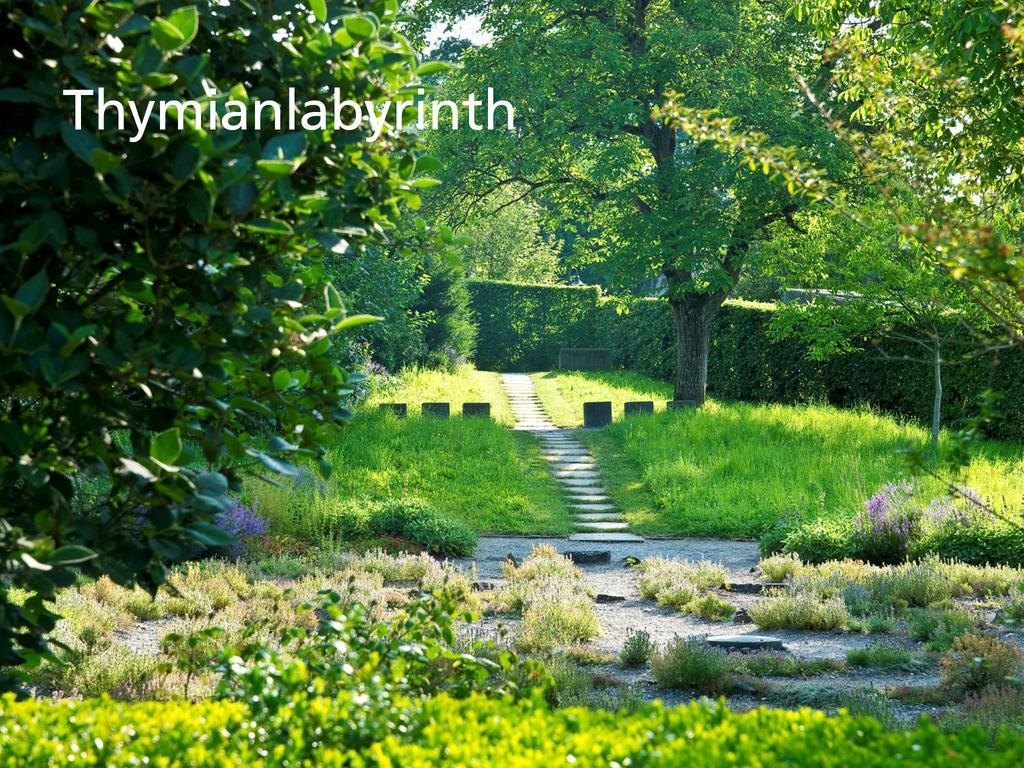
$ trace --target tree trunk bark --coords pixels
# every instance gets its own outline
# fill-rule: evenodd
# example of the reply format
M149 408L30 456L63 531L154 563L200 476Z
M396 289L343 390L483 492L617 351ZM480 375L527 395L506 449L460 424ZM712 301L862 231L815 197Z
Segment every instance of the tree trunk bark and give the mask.
M932 449L937 452L939 445L939 437L941 422L941 414L943 390L942 383L942 369L941 346L937 341L933 347L934 357L934 388L931 439Z
M706 394L708 359L710 343L710 322L721 303L713 295L695 295L670 300L677 332L677 361L674 391L674 400L694 401L698 407L705 402Z

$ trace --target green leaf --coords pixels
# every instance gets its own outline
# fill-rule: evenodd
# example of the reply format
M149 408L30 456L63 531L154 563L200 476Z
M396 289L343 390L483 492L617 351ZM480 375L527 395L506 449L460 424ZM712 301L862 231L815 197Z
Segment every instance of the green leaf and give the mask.
M451 63L440 61L431 61L420 65L416 70L415 74L419 77L424 77L441 72L451 71L457 68Z
M176 82L178 78L177 74L155 72L146 75L143 79L143 83L148 87L154 89L164 88Z
M228 483L226 478L221 473L212 471L200 474L195 481L198 492L203 495L210 496L216 496L226 494L228 490Z
M376 28L372 21L363 16L353 15L344 18L344 26L347 32L354 38L358 40L364 40L373 37Z
M196 36L199 26L199 16L196 6L188 6L174 11L165 18L155 18L151 24L151 35L153 40L161 50L168 53L177 51L189 44Z
M49 287L49 282L45 271L40 271L22 285L16 292L14 299L27 307L30 313L34 313L41 305Z
M162 432L151 440L150 449L150 457L164 465L174 465L182 453L182 445L180 429L175 427Z
M334 326L336 330L342 330L382 321L383 317L368 315L352 315L340 321Z
M297 475L297 469L292 463L274 457L262 452L255 452L256 457L266 468L275 473L291 477Z
M325 22L327 18L327 9L325 0L308 0L308 4L312 11L317 21L321 23Z
M275 390L280 391L286 390L292 385L293 377L289 371L285 369L279 369L272 375L272 380Z
M209 547L219 547L228 546L233 543L234 539L226 532L211 523L203 521L198 521L186 526L186 530L196 541Z
M340 294L332 283L328 283L324 289L325 302L328 310L344 310L344 303Z
M50 553L44 558L46 562L52 565L70 565L77 564L94 559L98 556L97 553L83 546L75 545L68 545L56 549Z
M289 235L293 233L291 226L285 222L277 219L261 218L249 223L243 224L242 227L248 230L265 234L276 235Z
M52 566L41 562L28 553L23 551L20 556L21 559L30 569L42 571L48 571L52 570Z

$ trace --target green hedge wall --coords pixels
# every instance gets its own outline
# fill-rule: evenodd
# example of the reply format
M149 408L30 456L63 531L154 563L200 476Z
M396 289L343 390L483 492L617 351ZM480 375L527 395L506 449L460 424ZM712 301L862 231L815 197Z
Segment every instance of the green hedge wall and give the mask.
M475 696L461 701L442 696L427 700L405 728L367 740L364 731L378 733L382 712L356 721L343 696L336 701L326 697L292 715L282 733L268 731L257 713L236 702L170 702L124 703L101 699L59 703L0 699L0 767L31 768L58 765L124 767L148 764L168 768L264 768L309 765L324 767L393 766L432 768L439 765L515 768L570 765L580 768L615 766L686 766L693 768L744 766L807 768L885 768L896 765L923 768L1014 767L1024 764L1024 736L1006 731L993 743L978 729L946 734L925 720L904 731L888 732L875 720L843 714L833 717L807 709L798 712L764 709L735 714L719 703L697 703L670 709L650 704L633 713L573 708L552 711L541 703Z
M564 347L610 347L616 365L670 381L675 369L675 333L670 311L665 300L644 299L631 302L623 313L620 302L601 297L596 287L539 286L489 281L470 281L471 302L479 324L477 367L488 370L548 370L557 366L558 350ZM708 382L710 395L721 399L757 402L798 403L813 400L844 406L867 404L928 423L931 415L932 387L930 367L919 363L883 360L873 348L822 362L808 359L806 346L797 339L772 340L767 332L774 308L769 304L732 301L725 304L713 323ZM998 367L981 358L969 364L947 365L944 371L944 425L951 426L976 413L979 395L989 386L1001 393L1000 416L988 429L993 437L1024 441L1024 355L1020 350L1002 352Z

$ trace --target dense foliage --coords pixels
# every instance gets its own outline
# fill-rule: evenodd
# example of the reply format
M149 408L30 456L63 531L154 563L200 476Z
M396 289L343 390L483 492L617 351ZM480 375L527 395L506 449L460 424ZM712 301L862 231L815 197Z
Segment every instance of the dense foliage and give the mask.
M0 712L7 726L0 730L0 760L13 767L41 766L74 758L76 765L128 766L146 758L170 767L204 768L223 765L270 766L296 765L314 754L316 765L495 766L581 765L691 766L713 768L729 764L766 766L918 766L932 768L971 766L1018 766L1024 758L1024 739L1007 731L993 746L980 730L946 735L926 721L904 732L888 732L875 720L843 714L833 718L807 709L797 712L761 709L743 714L733 713L720 704L696 703L673 709L651 704L632 714L576 708L553 710L536 700L517 702L476 695L461 701L444 695L427 701L421 710L399 727L386 728L378 713L365 720L349 696L322 700L322 708L303 707L286 724L253 712L244 703L224 702L191 705L178 702L122 704L101 700L62 703L1 701ZM364 741L337 724L358 723L375 737Z
M191 107L169 108L182 121L182 130L150 131L133 143L132 131L100 130L87 98L81 130L73 126L73 100L63 89L103 87L107 100L154 105L194 98L206 116L213 103L283 98L290 87L316 98L384 99L415 80L416 54L392 26L398 13L390 0L278 1L260 3L9 0L0 5L4 20L0 81L5 117L0 144L0 287L0 487L0 667L37 662L55 620L44 602L78 570L155 588L165 577L165 564L200 546L229 543L210 518L227 508L228 494L245 471L292 474L291 456L317 457L346 415L345 397L354 381L329 356L331 335L368 319L346 316L339 293L328 282L321 262L326 252L355 254L399 219L403 200L415 205L416 156L406 137L395 134L371 144L362 131L211 131ZM28 600L14 604L7 593L12 580L31 591Z
M766 304L727 302L715 320L709 359L709 391L718 398L757 402L796 403L821 400L838 405L870 404L929 423L935 396L931 376L922 376L916 343L893 341L884 357L871 342L878 334L869 327L861 330L859 347L825 361L814 359L808 341L798 337L776 338L774 307ZM672 380L675 363L673 318L661 301L639 299L626 304L602 298L596 288L538 286L473 280L469 284L479 328L477 365L500 370L542 370L557 367L558 350L565 347L610 347L615 365L665 380ZM1024 359L1016 349L976 359L973 363L945 368L943 384L947 424L954 424L976 412L981 394L991 387L1003 394L987 430L992 436L1014 440L1024 436L1024 392L1016 384L1024 374Z
M510 189L542 197L554 224L572 234L574 259L599 263L621 289L663 275L677 324L676 397L701 402L705 395L709 323L749 263L753 244L771 235L772 224L787 223L804 203L740 156L667 123L660 111L673 91L691 108L716 111L735 118L737 127L758 133L777 145L800 145L800 153L834 170L843 167L845 151L793 84L793 72L814 79L820 51L807 27L786 12L785 4L751 0L666 2L659 0L585 2L566 0L524 3L481 3L474 0L422 0L427 18L446 20L477 12L492 40L462 54L464 69L450 80L465 91L499 84L501 97L513 99L525 130L517 132L452 132L443 150L454 159L447 169L449 183L441 191L454 211L485 206Z

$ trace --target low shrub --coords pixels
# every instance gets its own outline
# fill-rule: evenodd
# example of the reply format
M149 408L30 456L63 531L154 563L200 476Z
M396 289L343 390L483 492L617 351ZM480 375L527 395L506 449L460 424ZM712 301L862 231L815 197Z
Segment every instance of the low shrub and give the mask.
M1012 682L1014 677L1021 672L1022 654L1020 648L1001 641L994 637L978 633L971 633L955 639L952 647L943 657L940 662L943 671L941 688L959 696L980 692L991 687L1004 686Z
M993 687L967 697L958 708L949 710L939 717L939 724L943 731L950 732L960 731L971 726L980 728L994 740L1002 730L1011 731L1019 734L1024 733L1024 686L1007 686Z
M688 613L712 621L731 621L737 611L736 607L712 594L705 594L684 606L683 610Z
M912 548L912 556L921 557L928 553L944 559L959 561L973 565L1000 564L1016 567L1024 567L1024 527L996 523L965 526L947 526L928 533Z
M233 499L228 509L217 513L214 517L213 523L231 538L233 543L225 549L225 553L231 558L243 558L248 554L250 540L267 532L269 528L269 522L258 514L253 508L248 507Z
M764 578L771 582L783 582L797 574L804 567L797 552L791 552L787 554L774 555L760 559L759 568Z
M730 659L734 671L756 677L809 677L840 670L844 667L841 662L825 659L803 659L781 652L764 652L752 654L731 654Z
M371 710L359 728L350 727L359 711L347 694L325 699L322 710L298 709L282 733L272 732L244 703L223 701L194 704L178 701L129 705L100 700L54 703L36 700L16 702L10 697L0 699L0 753L11 766L68 764L103 765L161 764L170 768L219 768L228 764L259 768L302 763L330 768L369 762L398 765L467 767L561 765L594 768L611 764L719 768L723 765L794 766L855 765L859 768L890 768L896 759L906 768L953 768L972 764L989 768L1017 768L1024 760L1024 737L1010 732L993 741L979 730L943 734L936 725L925 720L905 730L888 731L875 719L847 714L832 717L815 710L790 711L766 709L734 714L719 703L695 702L675 709L649 704L632 713L593 709L554 709L532 700L518 702L476 694L460 700L445 695L426 701L407 725L391 730L380 726L395 719L390 710Z
M918 536L921 523L921 514L914 496L914 487L909 483L888 483L866 501L864 507L854 521L854 537L857 554L863 559L876 564L897 564L905 560L911 544Z
M847 664L852 667L879 668L907 668L913 666L914 658L913 652L908 649L890 644L873 644L867 647L848 650L846 656Z
M502 566L508 583L490 597L491 611L519 613L524 619L516 641L517 647L534 652L564 648L589 641L599 634L600 628L593 606L592 593L582 572L568 558L558 555L552 546L536 546L520 566L507 562Z
M732 668L729 657L724 651L712 647L703 639L687 639L676 637L661 650L655 653L651 659L651 669L654 679L664 688L691 690L698 693L718 695L727 691L731 680Z
M400 537L420 546L433 554L447 556L459 557L471 555L477 544L476 534L463 522L443 515L423 501L413 498L394 498L372 506L369 513L369 527L371 532L378 535L388 535Z
M766 599L752 605L749 609L750 618L758 626L765 629L829 630L843 628L849 621L850 617L842 598L832 597L823 600L811 593L783 593L777 592Z
M620 652L620 660L623 666L630 668L642 667L647 664L656 649L656 645L647 631L643 630L634 631L630 630Z
M959 608L928 608L913 610L909 613L907 619L908 632L912 638L924 643L926 651L941 652L950 649L956 639L975 630L978 624L976 617L966 610Z
M805 563L823 563L828 561L858 558L859 553L853 534L854 530L852 522L845 519L825 518L801 525L787 533L783 542L783 552L796 554Z

